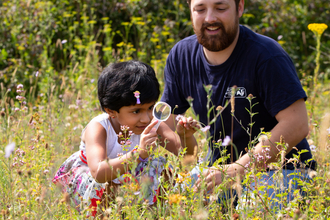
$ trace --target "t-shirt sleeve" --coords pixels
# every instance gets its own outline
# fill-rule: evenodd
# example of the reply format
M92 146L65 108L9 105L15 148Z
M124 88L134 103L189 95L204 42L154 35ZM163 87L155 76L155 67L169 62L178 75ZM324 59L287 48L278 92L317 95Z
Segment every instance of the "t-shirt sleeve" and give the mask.
M184 72L180 71L183 60L182 59L178 59L178 55L176 53L176 46L170 52L166 62L164 73L165 85L163 93L161 99L161 101L168 103L172 108L174 114L181 114L185 113L188 108L190 107L187 101L182 89L184 84L182 75L178 74L184 74Z
M296 101L302 98L307 99L306 94L302 87L299 79L296 72L294 65L292 61L288 55L279 55L270 58L260 65L258 72L258 76L259 94L261 98L264 102L264 105L270 114L274 117L279 112L284 109L288 107Z

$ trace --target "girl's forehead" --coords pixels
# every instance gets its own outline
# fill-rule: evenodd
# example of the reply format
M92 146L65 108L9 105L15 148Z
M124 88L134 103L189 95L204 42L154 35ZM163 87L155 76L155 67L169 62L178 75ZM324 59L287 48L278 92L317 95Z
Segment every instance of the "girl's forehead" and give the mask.
M155 103L155 101L153 102L141 104L137 104L128 106L123 106L128 108L131 109L135 109L148 108L154 105Z

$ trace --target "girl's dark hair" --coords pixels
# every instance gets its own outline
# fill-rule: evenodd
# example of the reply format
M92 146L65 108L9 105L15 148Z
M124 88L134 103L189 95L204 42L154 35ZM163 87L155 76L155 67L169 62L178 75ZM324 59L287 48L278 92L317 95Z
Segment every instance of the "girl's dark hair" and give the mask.
M104 112L106 108L119 112L119 109L124 106L128 106L137 104L137 99L134 95L135 90L140 92L140 100L141 104L153 102L158 100L160 93L159 84L154 71L152 67L142 62L138 61L128 61L126 62L114 63L107 66L102 72L98 80L98 98L102 109Z

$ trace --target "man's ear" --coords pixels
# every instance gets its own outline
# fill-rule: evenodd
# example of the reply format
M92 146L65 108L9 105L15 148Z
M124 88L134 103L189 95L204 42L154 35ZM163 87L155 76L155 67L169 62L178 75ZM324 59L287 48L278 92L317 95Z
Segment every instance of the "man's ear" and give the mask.
M238 7L238 14L240 18L243 14L244 10L244 2L245 4L244 0L240 0Z

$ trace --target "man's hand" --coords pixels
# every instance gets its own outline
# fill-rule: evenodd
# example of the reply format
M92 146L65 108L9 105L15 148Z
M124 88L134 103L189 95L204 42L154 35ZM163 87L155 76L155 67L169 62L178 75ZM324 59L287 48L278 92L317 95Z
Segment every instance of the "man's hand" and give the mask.
M230 188L233 184L233 177L235 177L237 172L235 164L229 164L231 165L226 165L222 166L221 170L215 167L211 167L203 172L203 174L199 176L199 178L196 182L194 186L194 191L197 192L200 188L202 184L203 180L206 184L206 190L208 194L213 193L215 187L221 184L225 181L227 181L226 186L228 188Z

